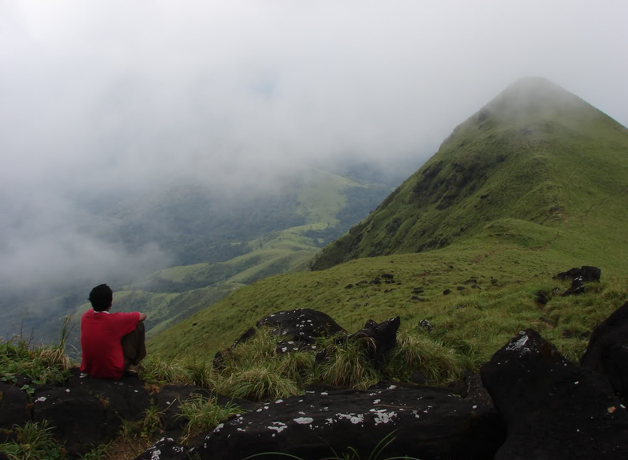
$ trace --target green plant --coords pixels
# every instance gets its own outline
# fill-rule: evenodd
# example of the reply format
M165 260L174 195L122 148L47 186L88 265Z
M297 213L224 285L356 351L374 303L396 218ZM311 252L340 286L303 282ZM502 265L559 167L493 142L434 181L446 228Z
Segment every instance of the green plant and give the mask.
M95 446L88 452L80 456L80 460L100 460L104 459L107 452L112 446L112 442Z
M71 362L65 351L67 337L71 329L70 324L72 318L68 316L64 320L60 340L56 345L31 348L30 341L20 337L4 342L0 342L0 373L2 381L16 383L15 374L20 374L31 378L35 384L60 384L67 380L70 375L69 370ZM24 386L23 390L29 393L30 386Z
M360 389L365 389L381 380L381 376L364 353L365 347L375 347L373 339L369 338L364 338L357 340L352 340L339 344L331 342L326 346L326 351L328 358L316 368L317 381L330 385Z
M430 384L440 384L460 378L463 368L458 354L451 348L446 347L441 343L425 335L405 331L399 334L397 347L390 353L387 370L390 375L402 380L411 381L415 370L423 373Z
M54 440L52 432L52 427L49 427L46 420L41 423L27 422L23 427L17 426L13 428L17 438L13 442L0 444L0 452L5 453L12 460L62 460L66 459L66 454L65 449Z
M162 413L155 404L151 404L144 412L144 416L141 422L141 437L150 437L157 433L162 432L162 418L161 420Z
M225 406L219 405L215 397L207 398L200 396L186 400L179 407L180 413L176 419L183 419L187 420L182 438L182 442L186 442L194 436L204 431L207 431L215 427L222 421L233 415L242 413L242 409L236 405L230 403Z

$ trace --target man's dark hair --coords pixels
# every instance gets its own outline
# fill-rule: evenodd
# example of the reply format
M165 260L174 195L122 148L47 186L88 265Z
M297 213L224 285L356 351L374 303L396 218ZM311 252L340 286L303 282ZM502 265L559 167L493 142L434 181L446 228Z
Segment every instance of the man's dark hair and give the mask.
M101 284L101 285L94 287L91 291L89 295L89 301L91 302L92 306L95 311L106 311L112 303L113 295L111 288L105 284Z

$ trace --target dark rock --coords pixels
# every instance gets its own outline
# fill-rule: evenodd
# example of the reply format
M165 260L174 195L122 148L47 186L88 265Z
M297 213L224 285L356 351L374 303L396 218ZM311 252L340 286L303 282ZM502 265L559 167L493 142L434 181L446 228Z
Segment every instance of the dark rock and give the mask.
M369 282L369 284L372 284L377 285L381 284L381 280L377 278L376 278Z
M433 327L427 319L424 319L420 320L417 327L420 328L426 329L428 333L432 331L433 329Z
M116 435L120 425L120 420L112 410L108 410L108 399L98 397L89 393L83 388L57 388L43 392L36 393L34 407L34 422L40 422L47 420L53 428L53 433L56 440L64 444L69 454L73 456L79 456L89 451L92 446L110 442Z
M542 292L537 292L535 297L535 301L540 304L543 305L547 304L549 302L549 298Z
M166 438L162 438L150 448L142 454L135 458L135 460L188 460L193 457L193 454L196 448L188 448L178 444L171 438Z
M386 274L382 274L381 277L382 278L389 280L395 279L393 274L385 273Z
M416 301L420 300L420 297L419 297L415 295L414 294L411 298L411 300L418 300Z
M428 379L426 375L422 372L418 371L414 371L412 375L412 383L419 385L426 385L428 381Z
M353 288L353 284L349 284L345 286L345 289L349 289Z
M580 268L572 268L565 272L561 272L554 276L553 279L565 280L563 281L572 280L581 276L584 282L599 282L601 275L601 269L591 266L583 266Z
M452 291L449 289L447 289L443 291L443 295L447 295L451 293Z
M396 346L397 341L396 336L400 323L400 317L397 316L388 320L378 323L370 319L365 324L364 328L359 330L353 334L337 339L337 344L347 340L370 338L374 340L366 342L366 352L369 358L375 361L375 363L382 363L384 356Z
M459 291L461 291L465 290L465 287L461 286L457 286L457 288L455 288Z
M509 436L494 458L498 460L567 459L573 460L598 458L611 459L628 459L628 412L622 408L607 379L602 375L588 369L577 367L561 356L555 347L544 339L535 331L530 329L519 333L492 357L481 369L482 382L490 394L498 411L505 420Z
M614 312L592 332L588 346L580 362L581 366L606 375L615 391L627 406L628 404L628 302Z
M565 296L581 294L585 292L586 288L583 282L583 278L582 277L578 277L574 279L573 280L571 286L566 290L562 293L562 296Z
M491 284L495 286L496 285L498 284L498 280L494 278L491 278Z
M109 380L93 379L79 373L78 369L72 369L73 376L65 386L50 388L37 388L34 394L33 420L38 423L46 419L53 428L54 439L64 444L70 455L77 456L88 452L93 446L109 442L117 436L122 419L133 420L141 419L150 402L142 381L135 377L126 376L119 380Z
M335 452L340 455L352 447L357 449L362 458L366 458L382 440L394 432L394 439L381 454L387 458L409 455L425 460L448 459L482 460L491 458L504 440L501 420L493 414L488 414L478 405L461 399L444 390L425 388L410 388L391 385L384 389L374 389L365 391L347 390L312 392L267 404L254 412L231 418L208 435L198 452L201 459L222 460L238 460L263 452L279 452L307 459L317 459L331 456Z
M477 284L477 280L472 278L467 280L463 283L466 285L473 284L473 285Z
M0 383L0 429L12 429L14 425L22 425L32 419L31 411L29 408L30 401L26 393L21 391L19 387L10 384Z

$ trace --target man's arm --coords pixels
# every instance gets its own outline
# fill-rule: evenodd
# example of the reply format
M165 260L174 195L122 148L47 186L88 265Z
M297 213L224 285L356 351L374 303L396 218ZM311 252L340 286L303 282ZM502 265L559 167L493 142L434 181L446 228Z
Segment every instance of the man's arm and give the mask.
M147 315L143 313L139 313L140 316L139 321L144 321L147 317Z

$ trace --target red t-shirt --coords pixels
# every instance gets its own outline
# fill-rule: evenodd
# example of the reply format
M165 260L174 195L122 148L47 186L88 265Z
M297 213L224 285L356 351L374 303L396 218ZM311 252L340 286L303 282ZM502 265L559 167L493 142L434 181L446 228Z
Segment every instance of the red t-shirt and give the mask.
M89 310L81 316L81 337L82 359L80 371L88 373L91 377L107 379L119 379L124 371L124 360L121 342L122 337L135 330L140 317L140 312L124 313L120 312L116 313L100 312Z

